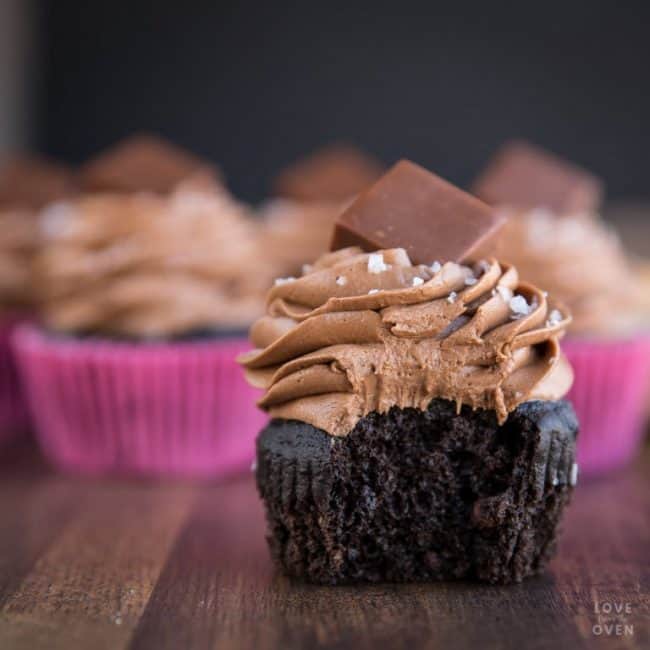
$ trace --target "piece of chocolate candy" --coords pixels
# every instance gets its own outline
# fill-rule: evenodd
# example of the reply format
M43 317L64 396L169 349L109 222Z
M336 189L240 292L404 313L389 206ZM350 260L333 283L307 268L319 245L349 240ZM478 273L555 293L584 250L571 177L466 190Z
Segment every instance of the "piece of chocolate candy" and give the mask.
M49 203L63 198L73 193L73 175L67 167L39 156L30 155L11 159L0 166L0 206L6 208L19 208L37 210Z
M472 186L471 191L487 203L517 209L546 208L559 215L594 211L600 206L604 188L598 178L577 166L531 144L521 141L513 141L503 145L493 157L483 172Z
M279 173L273 184L274 194L281 197L304 201L344 201L354 196L377 180L384 170L383 165L371 157L351 146L342 144L334 144L318 150L309 156L296 162Z
M358 197L337 221L331 247L334 250L350 246L359 246L366 251L401 247L406 249L413 264L431 264L435 261L461 261L471 258L472 252L501 226L505 219L481 201L412 162L401 160L371 187Z
M83 190L93 192L129 192L148 191L160 194L168 194L180 183L189 179L208 184L218 183L220 176L217 167L183 149L156 136L142 134L132 136L118 143L89 161L79 171L79 181Z

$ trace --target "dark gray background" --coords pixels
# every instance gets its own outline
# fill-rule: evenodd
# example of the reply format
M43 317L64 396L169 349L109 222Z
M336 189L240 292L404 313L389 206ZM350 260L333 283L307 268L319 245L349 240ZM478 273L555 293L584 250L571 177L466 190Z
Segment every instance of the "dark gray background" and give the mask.
M260 199L274 170L310 149L335 138L354 142L388 162L407 156L458 183L467 183L499 142L510 136L525 136L587 166L605 178L611 197L650 197L649 2L468 2L426 3L326 2L150 2L51 0L40 4L42 68L37 137L41 149L75 163L134 129L153 129L221 163L234 192L248 199Z

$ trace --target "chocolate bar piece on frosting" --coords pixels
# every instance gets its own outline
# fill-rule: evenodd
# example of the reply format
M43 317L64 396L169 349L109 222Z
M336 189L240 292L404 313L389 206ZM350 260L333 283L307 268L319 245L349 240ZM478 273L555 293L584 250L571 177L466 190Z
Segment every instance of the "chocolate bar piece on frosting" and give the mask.
M333 144L322 148L305 158L294 163L279 173L273 184L275 195L282 197L302 201L344 201L354 196L377 180L384 170L383 166L373 158L350 145Z
M153 135L139 134L125 139L87 162L79 171L79 181L83 190L93 192L114 192L125 193L147 191L159 194L171 193L181 182L191 179L208 183L217 183L220 179L219 171L214 165L173 144Z
M395 165L378 181L356 199L337 221L331 246L333 250L357 245L366 251L395 248L405 248L413 264L431 264L435 261L462 261L470 258L475 249L498 230L505 220L483 202L412 162L403 159Z
M17 157L4 162L0 167L0 207L37 210L49 203L64 198L74 192L72 172L65 166L40 156L30 155Z
M600 180L591 173L540 148L523 141L512 141L503 145L497 152L477 179L471 189L474 194L491 205L498 205L517 209L546 208L559 215L596 211L602 201L603 186Z

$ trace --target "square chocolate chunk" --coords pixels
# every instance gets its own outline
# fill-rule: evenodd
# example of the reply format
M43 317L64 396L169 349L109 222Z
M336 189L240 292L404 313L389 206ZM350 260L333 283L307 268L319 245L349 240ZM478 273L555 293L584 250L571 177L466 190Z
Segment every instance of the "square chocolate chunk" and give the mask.
M504 145L493 157L472 187L473 193L489 204L503 206L517 209L546 208L560 215L583 212L591 212L597 210L602 200L603 188L601 181L597 177L577 166L531 144L521 141L512 141Z
M302 201L344 201L353 197L377 180L384 171L383 165L372 157L351 146L342 144L332 144L318 150L307 157L294 163L279 173L273 184L275 195Z
M497 231L505 219L481 201L414 163L403 160L392 167L382 178L356 199L337 221L331 247L334 250L350 246L359 246L366 251L400 247L406 249L413 264L431 264L435 261L462 261L470 258L474 250Z
M64 198L71 195L74 190L73 175L70 169L63 165L39 156L32 155L16 157L0 165L0 208L17 208L38 210L47 204Z
M147 191L162 194L171 193L178 184L190 178L208 183L216 183L219 179L219 172L215 166L185 150L156 136L142 134L129 137L93 158L82 167L79 173L81 188L86 191L127 192Z

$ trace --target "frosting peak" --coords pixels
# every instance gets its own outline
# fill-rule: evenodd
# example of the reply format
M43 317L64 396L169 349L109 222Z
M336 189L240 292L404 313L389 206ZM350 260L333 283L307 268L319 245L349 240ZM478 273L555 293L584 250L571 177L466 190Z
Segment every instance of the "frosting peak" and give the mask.
M151 338L175 336L195 329L245 327L263 312L264 294L274 271L261 262L262 243L246 210L222 190L201 188L191 184L181 184L171 195L165 197L147 193L84 195L74 200L49 206L41 216L42 235L47 245L37 259L35 271L40 289L45 320L54 329L71 332L88 332L120 337ZM258 273L248 272L254 263Z
M570 329L571 334L594 335L617 333L621 334L638 329L642 316L638 307L641 289L627 261L620 241L595 214L581 213L559 215L544 209L520 210L503 209L509 218L497 237L479 249L479 255L492 255L515 265L523 278L547 289L570 309L573 317Z
M558 399L569 390L573 372L561 354L558 341L571 319L564 308L550 304L546 294L533 286L519 282L516 268L490 260L471 266L431 261L431 265L412 265L403 248L364 254L357 248L348 248L322 256L302 277L283 281L272 288L267 297L267 313L250 329L255 350L241 358L250 382L267 390L260 403L274 417L303 420L334 435L345 435L361 417L373 411L384 412L393 406L425 409L433 398L441 397L477 408L494 410L501 422L519 404L530 399Z

